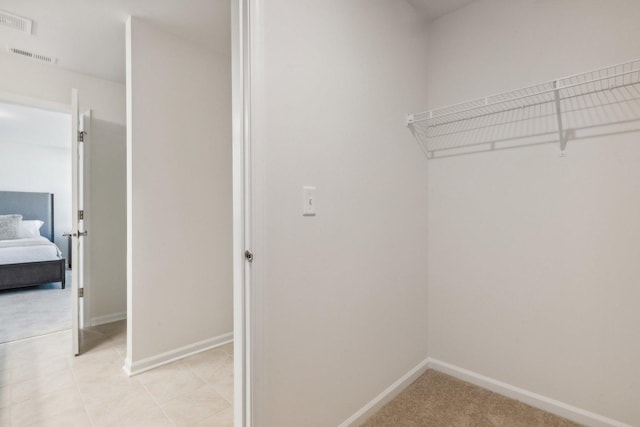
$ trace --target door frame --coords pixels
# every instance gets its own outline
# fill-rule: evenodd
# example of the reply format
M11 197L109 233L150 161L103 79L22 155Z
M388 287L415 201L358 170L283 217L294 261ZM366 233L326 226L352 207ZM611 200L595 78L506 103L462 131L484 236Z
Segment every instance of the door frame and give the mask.
M72 247L72 288L71 292L72 306L72 353L76 356L80 354L81 336L80 332L84 327L91 326L91 305L88 297L90 291L80 297L80 288L83 292L89 291L88 283L90 265L88 261L89 247L89 241L81 232L87 233L89 221L84 219L90 217L90 182L86 179L89 175L90 163L88 144L88 139L80 138L81 132L85 132L85 116L89 120L87 129L90 129L92 113L90 109L86 112L80 111L79 94L78 89L71 88L71 122L72 188L72 222L71 237ZM80 217L80 211L84 213Z
M72 245L71 252L72 263L75 263L76 268L72 268L72 282L71 297L72 319L71 336L72 334L72 355L77 356L80 352L80 316L82 312L79 295L79 285L82 280L78 261L82 256L81 252L84 247L83 243L79 235L80 230L78 213L81 206L81 176L80 155L79 124L80 119L78 90L72 87L71 92L71 122L72 126L71 133L72 179L72 223L70 232ZM81 160L84 161L84 156Z
M6 103L41 109L51 111L62 113L71 114L71 104L49 101L43 99L26 96L10 92L0 91L0 101Z
M82 278L84 294L81 302L82 314L80 326L83 328L93 326L92 308L91 267L91 212L91 147L93 110L89 109L85 110L80 109L79 120L80 130L84 132L84 139L82 144L83 156L83 208L84 212L83 227L83 231L90 231L84 238L83 249Z
M252 93L254 41L252 28L255 22L254 4L253 0L231 0L232 56L232 147L233 169L233 283L234 307L234 427L249 427L253 426L254 412L253 400L255 379L253 367L255 349L254 342L254 305L253 284L255 280L255 264L247 260L245 250L253 251L253 201L252 146Z
M44 110L72 115L72 103L57 102L6 91L0 91L0 102ZM86 256L83 268L83 279L85 287L85 297L82 301L82 310L83 315L80 319L79 328L91 326L90 307L90 291L89 287L90 275L90 263L86 262L89 259ZM90 151L85 151L83 165L85 177L90 177L90 159L87 154ZM85 204L90 200L90 195L86 198L90 191L88 184L91 180L85 180L85 186L84 190ZM86 204L85 209L86 217L90 216L90 207ZM88 241L85 242L85 252L89 252L88 247ZM85 225L88 229L88 220Z

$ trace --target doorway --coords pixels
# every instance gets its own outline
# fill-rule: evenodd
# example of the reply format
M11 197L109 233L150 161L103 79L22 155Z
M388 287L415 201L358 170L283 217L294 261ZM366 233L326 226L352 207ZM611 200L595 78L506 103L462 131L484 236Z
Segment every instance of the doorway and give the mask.
M0 101L0 211L4 226L0 241L0 343L16 341L57 332L71 328L71 312L70 297L73 287L71 277L73 266L70 241L62 234L71 224L71 117L67 107L45 108L37 102L29 105Z

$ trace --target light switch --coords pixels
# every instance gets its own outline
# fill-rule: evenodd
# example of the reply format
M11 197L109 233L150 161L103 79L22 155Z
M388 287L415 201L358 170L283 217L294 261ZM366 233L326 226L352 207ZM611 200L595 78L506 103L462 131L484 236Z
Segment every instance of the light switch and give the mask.
M315 192L316 188L309 186L303 186L303 216L316 216L316 203Z

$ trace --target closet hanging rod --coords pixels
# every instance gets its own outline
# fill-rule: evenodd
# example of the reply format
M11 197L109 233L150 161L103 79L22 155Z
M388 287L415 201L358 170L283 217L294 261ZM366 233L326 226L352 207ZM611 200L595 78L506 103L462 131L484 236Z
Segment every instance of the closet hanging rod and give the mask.
M489 98L501 96L541 86L552 84L578 76L582 76L584 74L579 74L516 90L453 105L448 107L431 110L409 115L409 117L413 116L413 120L408 120L408 124L429 120L437 119L463 113L481 110L482 109L501 105L538 96L555 93L558 90L565 90L594 83L605 80L613 79L640 72L636 69L603 77L593 79L568 85L559 85L553 88L512 98L497 101L481 105L447 113L438 114L437 116L433 116L433 112L444 109L450 109L459 106L487 100ZM603 88L580 94L562 97L562 99L568 99L586 95L586 94L623 87L635 84L636 83L629 83L620 85L611 85L607 88ZM521 105L499 110L502 112L554 102L553 98L531 104ZM492 111L481 115L495 114ZM427 116L423 118L415 118L415 116L423 116ZM596 72L607 69L606 68L593 71ZM445 124L450 122L437 123L439 124ZM633 61L628 64L630 64L637 61ZM452 122L458 121L454 119Z

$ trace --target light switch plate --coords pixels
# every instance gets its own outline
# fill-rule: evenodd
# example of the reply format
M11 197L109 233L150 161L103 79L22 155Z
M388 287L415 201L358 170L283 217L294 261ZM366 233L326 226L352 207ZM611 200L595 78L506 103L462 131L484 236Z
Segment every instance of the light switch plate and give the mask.
M315 192L316 188L312 186L303 186L303 216L316 216L316 201Z

